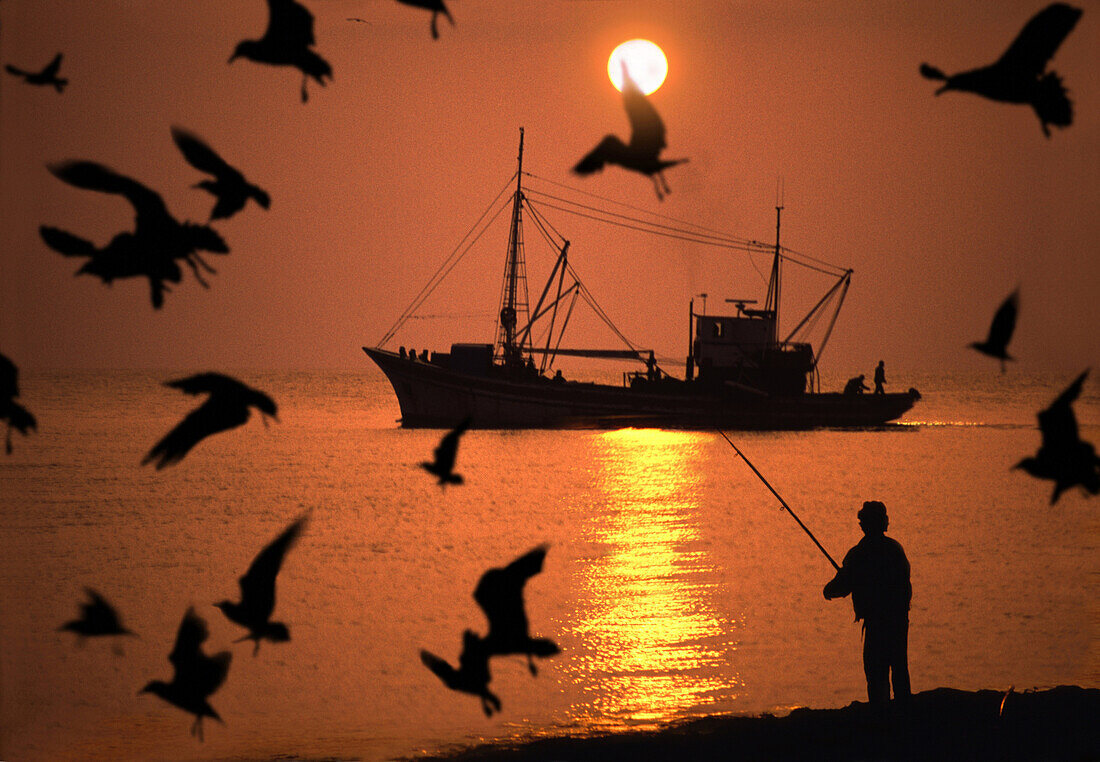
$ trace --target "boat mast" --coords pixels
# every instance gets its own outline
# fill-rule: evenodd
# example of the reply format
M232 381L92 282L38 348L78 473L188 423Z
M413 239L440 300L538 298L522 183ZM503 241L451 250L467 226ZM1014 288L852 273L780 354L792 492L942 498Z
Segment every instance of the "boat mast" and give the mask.
M504 291L502 295L499 322L498 342L501 348L501 360L506 365L517 365L522 363L522 348L516 345L518 319L520 309L526 315L528 311L525 266L523 251L521 216L522 196L522 167L524 136L524 130L521 126L516 180L505 274ZM520 294L520 281L522 281L522 294Z
M769 313L773 321L772 338L772 344L778 344L778 338L780 287L780 226L781 212L784 208L781 204L777 204L776 209L777 214L776 223L776 239L773 262L769 281L764 313Z

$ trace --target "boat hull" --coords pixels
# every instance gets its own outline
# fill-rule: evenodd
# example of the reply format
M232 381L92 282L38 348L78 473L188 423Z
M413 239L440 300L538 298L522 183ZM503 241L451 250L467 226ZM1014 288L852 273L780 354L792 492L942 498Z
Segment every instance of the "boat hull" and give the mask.
M364 351L379 367L393 386L400 408L403 428L448 428L469 416L474 428L603 428L648 427L702 430L719 428L771 430L877 426L894 420L910 409L917 398L913 393L876 395L808 394L781 397L764 395L687 393L691 386L677 384L683 391L657 392L592 383L574 382L556 383L545 379L519 380L466 374L421 361L411 361L389 351L364 347Z

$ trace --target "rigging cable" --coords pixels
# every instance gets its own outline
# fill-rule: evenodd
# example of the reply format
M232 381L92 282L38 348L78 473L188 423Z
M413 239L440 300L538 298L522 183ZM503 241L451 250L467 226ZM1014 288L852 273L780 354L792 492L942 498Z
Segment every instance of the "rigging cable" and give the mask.
M390 340L409 318L414 311L423 303L484 233L500 214L506 205L502 205L460 254L459 250L465 241L481 223L496 204L515 178L515 172L510 178L459 242L449 256L444 261L383 337L375 346L381 347Z

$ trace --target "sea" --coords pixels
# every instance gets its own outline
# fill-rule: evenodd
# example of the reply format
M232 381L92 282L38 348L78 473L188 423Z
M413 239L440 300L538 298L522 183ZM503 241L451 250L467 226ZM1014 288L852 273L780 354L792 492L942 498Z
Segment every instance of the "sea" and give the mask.
M0 457L0 760L385 760L482 742L651 728L703 714L783 714L795 707L835 708L866 699L859 630L849 600L824 600L821 589L834 573L829 561L718 433L656 430L470 431L461 440L456 467L466 484L442 488L422 468L444 432L400 429L398 405L382 374L366 366L361 372L236 372L237 378L270 394L278 404L278 421L249 423L201 442L180 464L160 470L140 462L151 446L199 402L162 384L194 371L24 372L21 401L39 418L37 433L13 437L13 453ZM908 653L914 691L937 688L1023 690L1069 684L1100 688L1100 499L1072 489L1051 505L1051 486L1011 467L1041 445L1036 417L1077 375L991 369L986 373L898 377L924 396L899 423L874 429L730 433L731 438L837 561L861 537L855 514L864 500L881 500L911 563L914 588ZM543 544L548 548L543 571L527 583L525 597L532 635L554 639L562 653L536 662L536 675L519 655L493 659L491 688L502 700L501 712L487 718L477 698L449 690L420 661L422 648L456 665L464 629L485 633L486 619L471 595L481 575ZM201 741L191 733L193 717L142 689L151 679L171 680L169 657L182 616L191 607L208 624L207 652L231 651L229 677L210 700L223 722L206 719ZM308 524L279 573L274 618L288 625L291 641L253 647L213 603L239 596L238 579L263 547L303 514ZM135 637L81 640L58 627L77 616L88 587L112 602ZM1093 375L1075 406L1083 438L1100 444L1100 377Z

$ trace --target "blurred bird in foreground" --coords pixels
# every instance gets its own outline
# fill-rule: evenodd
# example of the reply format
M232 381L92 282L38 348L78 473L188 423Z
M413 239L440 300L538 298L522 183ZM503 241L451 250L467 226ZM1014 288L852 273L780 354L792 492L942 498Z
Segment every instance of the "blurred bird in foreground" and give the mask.
M280 66L292 66L302 71L301 101L308 102L307 81L311 77L322 86L326 84L325 77L332 78L332 69L327 61L310 48L315 44L314 29L314 17L308 9L293 0L267 0L269 15L268 25L263 36L257 40L246 40L239 43L229 59L229 64L239 57L246 58L258 63Z
M437 27L437 18L440 13L446 16L452 27L454 26L454 21L443 0L396 0L399 2L406 5L430 10L432 14L430 22L430 31L433 39L438 39L439 35Z
M469 693L480 697L483 710L486 716L491 716L493 712L501 710L501 700L487 688L491 678L488 664L489 654L484 640L470 630L465 630L463 634L463 649L459 659L459 669L455 669L446 661L426 650L420 650L420 657L423 664L441 679L446 686L453 690Z
M26 83L38 86L52 86L61 94L68 83L68 79L57 77L62 59L62 54L58 53L51 62L38 72L29 72L18 68L9 64L4 67L9 73L23 78Z
M80 641L88 637L125 635L136 636L133 632L122 626L118 613L101 595L91 588L84 588L90 601L80 604L81 615L79 619L72 620L59 627L59 632L67 631L75 633Z
M434 462L424 461L420 465L423 469L438 477L438 482L442 489L448 484L460 485L464 483L463 477L453 472L459 439L471 424L471 418L467 417L451 431L443 437L439 445L434 451Z
M267 395L227 375L209 372L167 382L165 385L193 395L210 394L207 400L189 414L150 450L143 460L142 465L155 461L158 470L181 461L194 446L208 436L243 425L250 417L250 406L258 409L266 427L266 414L278 420L276 403Z
M232 656L227 650L208 657L200 648L208 637L207 623L190 608L181 622L174 647L168 658L174 669L173 680L169 683L157 680L149 682L139 693L152 693L179 708L197 716L190 733L203 741L202 722L204 717L210 717L220 722L224 722L206 700L225 682Z
M7 425L6 429L5 448L7 454L12 454L11 431L13 427L26 437L29 430L36 430L37 423L34 416L14 399L19 396L18 379L18 367L7 357L0 352L0 420L6 421Z
M1054 71L1046 72L1046 65L1082 16L1081 10L1062 3L1055 3L1036 14L1026 25L1002 56L991 65L948 76L939 69L926 63L921 63L920 72L925 78L946 82L935 95L951 90L972 92L996 101L1031 105L1039 118L1043 132L1049 138L1051 134L1048 125L1064 128L1072 124L1073 110L1060 76Z
M242 209L248 199L252 198L264 209L270 208L270 198L264 190L246 181L242 173L227 163L203 141L196 136L178 127L171 127L173 139L189 164L201 171L214 176L214 180L203 180L195 186L203 189L214 195L217 200L210 217L211 220L230 217Z
M286 642L291 639L285 623L269 621L275 605L275 579L279 572L286 552L297 540L306 522L304 515L293 523L259 553L240 580L241 600L239 604L226 600L215 604L230 620L248 629L250 633L235 642L251 639L255 642L254 655L258 654L261 639L267 639L273 642Z
M1037 414L1043 443L1035 456L1022 459L1014 467L1025 471L1036 478L1052 480L1055 484L1051 500L1053 506L1065 490L1078 485L1091 494L1100 494L1100 460L1093 445L1081 439L1078 432L1078 426L1072 405L1079 395L1089 371L1085 370L1048 408Z
M474 598L485 614L489 623L489 631L483 642L490 655L522 654L527 656L528 667L532 675L537 675L537 669L533 661L533 656L546 657L560 653L559 647L552 641L546 638L534 638L530 636L523 594L526 583L533 576L541 572L548 547L544 545L535 548L502 568L491 569L482 576L474 592Z
M210 273L216 272L199 254L199 250L223 254L229 251L223 239L210 227L176 220L168 211L161 196L142 184L97 163L85 161L73 161L49 166L50 171L61 180L76 187L125 197L136 211L134 232L120 232L101 250L90 242L57 228L42 226L39 233L48 246L66 256L77 256L90 258L76 273L95 275L108 284L117 279L142 276L150 281L152 305L158 310L163 304L166 282L178 283L183 275L175 260L183 260L192 270L196 278L205 289L209 287L200 272L200 268Z
M588 175L602 170L606 164L615 164L651 177L659 201L670 191L662 170L688 161L688 159L662 160L659 155L666 146L665 127L657 112L638 86L630 76L625 61L622 65L623 75L622 98L631 126L630 142L626 145L616 136L608 135L573 167L573 172L580 175Z
M1019 292L1015 291L1001 304L994 316L986 340L982 342L972 342L969 346L984 354L1001 360L1001 373L1005 372L1005 361L1016 359L1007 354L1007 346L1013 335L1018 314Z

